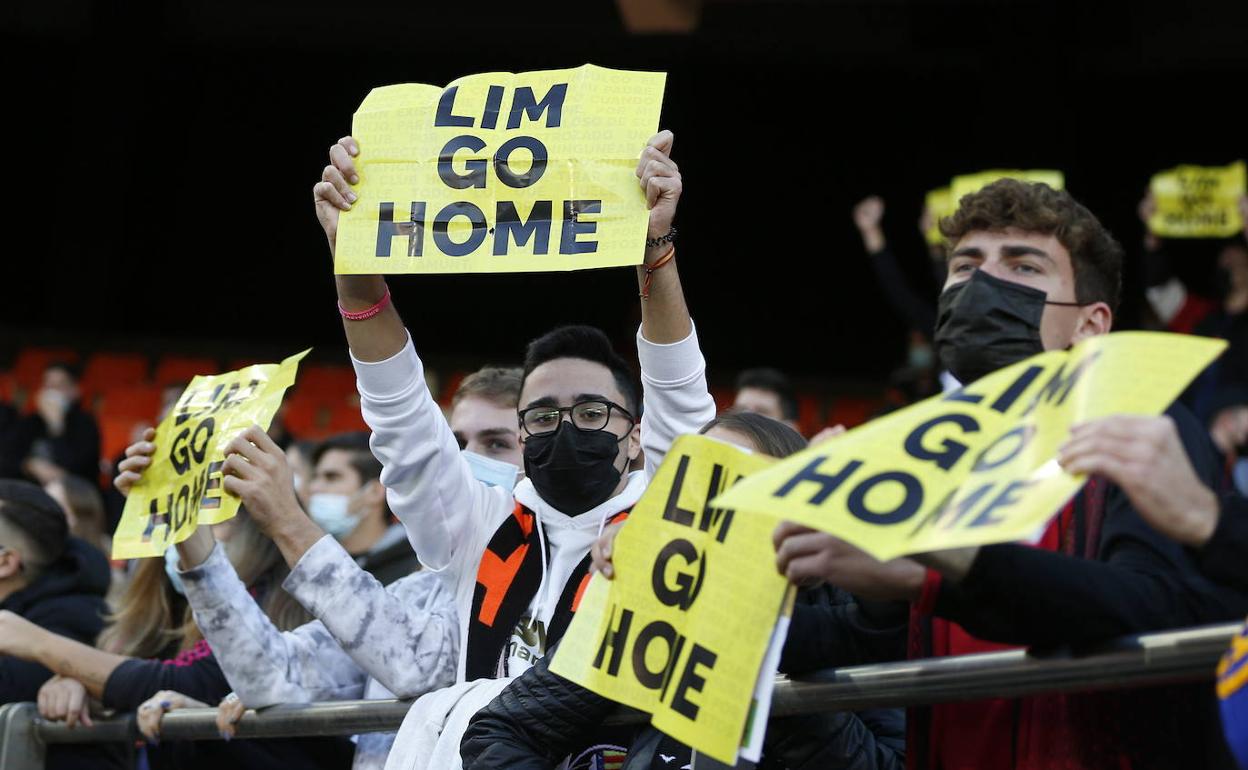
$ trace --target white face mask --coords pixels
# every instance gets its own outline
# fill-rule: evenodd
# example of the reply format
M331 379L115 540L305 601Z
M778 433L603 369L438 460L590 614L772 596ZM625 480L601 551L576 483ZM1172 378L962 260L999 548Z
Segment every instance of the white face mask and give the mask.
M468 463L475 479L491 486L497 486L509 491L514 488L520 473L519 467L509 463L484 456L468 451L462 451L461 454Z
M308 514L315 523L336 539L340 540L353 532L359 523L358 518L349 511L351 496L343 494L320 493L309 496Z

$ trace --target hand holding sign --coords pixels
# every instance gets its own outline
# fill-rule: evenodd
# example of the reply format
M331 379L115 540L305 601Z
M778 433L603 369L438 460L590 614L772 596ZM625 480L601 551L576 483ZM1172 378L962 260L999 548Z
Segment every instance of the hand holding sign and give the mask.
M358 196L349 185L359 183L359 176L355 169L353 157L359 155L359 146L353 137L348 136L341 139L329 148L329 164L324 167L320 180L313 188L314 200L317 216L327 237L332 255L335 250L338 225L341 211L349 211Z
M1100 474L1122 488L1135 508L1146 521L1163 534L1188 546L1198 546L1209 540L1216 525L1219 507L1216 495L1199 480L1188 457L1173 420L1168 417L1142 417L1118 415L1074 426L1069 440L1060 448L1059 461L1068 473L1082 475Z
M790 522L782 522L773 533L777 570L797 585L809 585L827 582L864 598L882 600L912 600L917 598L922 588L926 573L924 568L912 560L903 558L882 562L837 537Z
M671 133L657 137L638 165L637 147L656 129L665 76L661 73L625 72L586 65L581 68L524 73L487 73L461 78L443 88L416 83L374 88L354 114L352 132L334 150L316 194L323 227L333 240L337 274L506 272L564 270L638 264L648 227L669 228L680 191L680 174L670 160ZM624 170L636 166L645 193L637 191Z
M283 451L259 425L252 425L231 440L225 447L224 488L226 492L241 499L252 519L263 532L276 542L288 563L293 565L303 553L326 533L304 513L295 495L293 473Z
M672 225L683 186L679 169L670 157L674 141L674 134L668 130L662 130L650 139L640 157L636 171L636 175L646 196L647 206L650 210L647 231L649 237L654 238L665 235Z

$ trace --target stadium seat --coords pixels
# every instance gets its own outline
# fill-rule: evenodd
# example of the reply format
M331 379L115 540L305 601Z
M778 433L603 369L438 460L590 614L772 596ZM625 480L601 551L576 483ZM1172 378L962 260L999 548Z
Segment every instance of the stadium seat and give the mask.
M221 373L220 362L214 358L200 357L165 356L161 358L157 364L153 380L156 385L162 387L171 384L184 383L188 382L197 375L209 375Z
M95 398L111 388L147 382L150 364L146 356L135 353L95 353L89 357L83 369L80 383L84 404L89 407Z
M97 413L104 417L113 417L139 419L149 421L154 421L161 407L161 388L147 384L112 386L103 392L97 406Z

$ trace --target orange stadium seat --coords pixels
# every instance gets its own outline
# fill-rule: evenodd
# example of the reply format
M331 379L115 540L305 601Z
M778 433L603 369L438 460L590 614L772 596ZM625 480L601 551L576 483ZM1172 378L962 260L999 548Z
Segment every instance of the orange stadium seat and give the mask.
M103 392L97 411L102 417L120 417L154 421L160 409L161 401L161 388L148 384L136 384L110 387Z
M315 364L300 367L295 383L301 392L314 394L328 398L347 398L356 393L356 380L354 371L350 366Z
M110 463L124 452L132 441L136 430L139 426L154 425L154 416L146 418L138 418L124 415L116 416L104 414L99 419L99 424L101 436L101 459Z
M12 372L18 385L26 391L33 391L41 385L43 373L47 365L55 361L66 361L76 363L79 359L78 353L74 349L59 347L27 347L20 350L16 358Z
M134 353L96 353L89 357L82 373L81 385L84 403L89 405L94 398L110 388L143 383L147 382L150 363L145 355Z
M188 382L197 375L210 375L220 373L220 362L213 358L199 357L166 356L161 358L157 364L153 380L155 384L162 387L171 384Z

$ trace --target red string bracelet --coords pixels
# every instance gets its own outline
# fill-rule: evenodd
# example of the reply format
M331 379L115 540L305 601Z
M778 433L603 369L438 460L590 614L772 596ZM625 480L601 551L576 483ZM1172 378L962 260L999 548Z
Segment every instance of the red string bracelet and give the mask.
M338 308L342 317L347 320L352 321L362 321L372 318L381 313L390 302L391 296L389 288L387 287L385 293L377 303L370 307L362 311L356 312L352 312L345 309L339 301Z
M674 258L676 249L673 245L666 253L651 265L644 268L645 275L640 295L641 300L648 300L653 273L667 264Z

